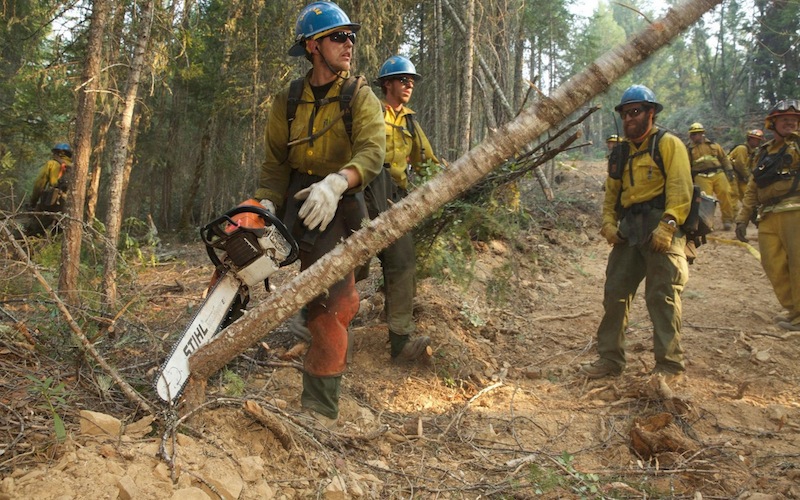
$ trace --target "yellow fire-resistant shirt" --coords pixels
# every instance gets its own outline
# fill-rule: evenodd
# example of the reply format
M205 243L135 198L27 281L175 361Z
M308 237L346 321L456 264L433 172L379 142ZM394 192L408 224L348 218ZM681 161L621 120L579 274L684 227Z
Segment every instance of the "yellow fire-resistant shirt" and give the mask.
M369 86L363 86L354 95L351 103L352 115L352 144L345 128L338 99L323 105L316 110L310 132L318 132L333 122L332 127L316 139L289 147L288 142L309 136L309 126L314 108L314 97L309 81L311 70L305 76L302 94L290 129L287 119L288 88L277 95L270 110L266 132L266 150L265 159L261 167L258 188L255 194L256 199L269 199L278 207L283 205L292 169L312 175L324 176L348 167L354 167L360 174L363 183L354 190L361 190L379 173L384 161L385 147L385 137L380 102ZM339 96L344 79L340 78L335 81L328 92L326 98Z
M754 149L747 144L739 144L729 153L729 158L733 168L742 181L746 181L749 177L751 173L751 169L750 160Z
M604 223L618 223L616 206L618 199L624 209L636 204L646 202L655 198L665 192L665 205L664 214L672 216L678 225L683 224L690 211L693 188L692 178L687 150L679 138L669 133L664 134L659 141L658 146L663 163L666 180L662 174L661 170L649 153L651 136L655 134L658 129L654 126L647 137L638 148L631 141L626 139L630 149L627 163L624 167L621 179L607 177L606 181L602 217Z
M43 191L50 186L56 186L66 169L72 165L71 158L64 156L55 156L43 165L38 174L33 186L30 203L36 205Z
M800 144L795 140L786 142L787 148L783 155L779 172L786 174L786 178L782 179L762 188L758 187L752 177L749 182L742 201L743 206L736 217L736 222L746 222L750 220L754 210L759 209L759 216L772 212L776 213L794 210L800 210L800 191L791 191L795 181L795 176L800 175ZM783 145L777 145L773 139L760 147L755 153L753 169L757 168L757 162L763 152L770 154L776 154L782 149Z
M691 162L691 171L695 174L722 167L726 172L732 169L729 159L720 145L711 141L706 138L702 143L698 144L691 143L687 146Z
M404 105L398 113L386 103L382 102L384 110L384 116L386 136L386 150L385 163L389 164L392 178L400 188L406 189L408 183L406 168L410 164L417 172L422 164L429 160L438 165L439 161L434 154L428 139L418 122L413 117L409 120L408 116L416 115L414 111ZM414 132L413 137L408 124L413 121Z

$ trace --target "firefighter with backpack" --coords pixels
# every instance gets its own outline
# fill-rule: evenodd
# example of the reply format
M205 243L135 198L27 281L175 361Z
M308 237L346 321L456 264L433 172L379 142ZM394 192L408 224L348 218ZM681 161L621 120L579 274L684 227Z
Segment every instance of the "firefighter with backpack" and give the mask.
M734 172L735 178L731 183L731 191L732 203L734 207L742 200L751 174L751 161L753 154L758 147L764 140L764 134L762 130L758 129L754 129L747 132L746 138L746 142L738 145L731 149L728 155Z
M681 227L689 214L692 201L693 186L687 149L678 137L660 130L654 125L655 117L663 108L650 89L642 85L633 85L626 90L615 109L622 119L625 138L611 153L603 203L601 235L613 246L608 258L603 302L604 315L597 330L598 359L580 368L580 373L591 380L621 374L626 366L625 337L631 304L641 281L646 279L645 300L653 327L655 365L651 372L669 384L677 381L685 369L681 339L681 294L688 279L688 264L684 250L686 239Z
M289 88L275 96L269 115L266 133L266 151L255 195L268 210L279 213L300 246L301 270L305 270L361 226L361 221L366 217L362 190L382 169L385 150L384 122L379 100L362 78L351 77L350 70L360 24L351 22L346 13L333 2L316 1L302 9L296 21L294 45L289 50L289 56L304 56L313 66L301 81L300 99L290 103ZM300 404L326 426L334 425L338 417L342 374L346 369L349 349L353 346L348 328L360 305L352 271L308 304L307 321L312 341L304 360L303 387ZM353 84L357 87L348 103L341 102L342 88ZM289 107L295 108L289 120Z
M387 59L381 67L377 78L373 83L381 88L386 140L386 154L382 171L365 190L365 197L370 218L374 218L407 195L411 176L430 160L435 166L439 164L426 135L415 119L415 112L407 106L416 83L422 80L411 61L405 57L397 55ZM407 233L379 254L383 272L385 296L385 309L388 326L391 359L401 361L413 361L427 357L430 340L427 336L410 337L415 330L412 312L416 278L415 248L412 233Z
M62 211L67 190L65 173L72 165L73 153L68 143L56 143L51 150L52 156L41 168L34 183L29 203L29 209L41 212L49 212L53 213ZM41 235L48 231L55 221L55 216L49 215L40 215L28 227L28 235Z
M780 304L788 312L776 316L773 321L780 327L789 331L800 331L800 138L798 134L800 127L800 101L796 99L786 99L775 104L765 119L765 129L773 131L773 139L763 144L754 154L752 175L742 201L742 207L736 218L736 238L747 243L747 228L752 216L757 215L758 227L758 241L762 265Z
M705 129L702 124L696 122L690 125L689 132L690 141L687 146L691 163L691 169L694 182L705 193L715 196L719 202L724 230L731 230L734 218L734 208L731 201L731 183L734 178L734 172L730 160L720 145L712 141L705 136Z

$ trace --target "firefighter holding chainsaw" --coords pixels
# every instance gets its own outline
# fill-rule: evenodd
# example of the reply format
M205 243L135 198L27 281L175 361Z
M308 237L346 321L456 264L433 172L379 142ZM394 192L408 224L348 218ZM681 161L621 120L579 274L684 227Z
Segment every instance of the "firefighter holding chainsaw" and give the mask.
M297 18L295 43L289 50L289 56L303 56L313 64L303 80L301 98L293 103L289 102L290 88L277 95L270 111L266 133L266 152L255 197L270 211L278 211L300 246L301 271L309 267L359 227L366 216L362 190L382 169L385 147L384 124L379 101L368 85L359 87L348 104L350 128L344 119L345 111L339 100L343 85L350 81L350 65L360 25L351 21L345 12L332 2L318 1L305 6ZM346 368L349 343L348 327L358 310L359 300L354 281L354 273L350 273L308 304L307 321L312 341L305 358L301 404L326 424L333 424L338 417L341 379ZM295 107L292 119L287 116L290 103Z
M381 88L386 134L386 155L381 173L363 190L369 216L372 220L407 195L413 175L428 163L439 164L426 135L415 119L415 112L407 106L416 83L422 80L409 58L397 55L387 59L381 67L377 78L373 83ZM383 271L385 298L385 306L391 359L405 362L425 359L429 354L430 337L425 336L411 337L416 328L413 319L413 302L416 284L415 246L412 233L406 233L378 255ZM289 323L289 329L297 337L307 342L311 340L306 323L305 310L295 316ZM369 272L369 262L356 270L356 280L365 279Z
M754 154L752 175L742 200L743 204L736 218L736 237L743 242L747 241L747 226L753 215L757 213L758 227L758 241L762 265L781 306L788 312L777 316L773 320L780 327L789 331L800 331L800 138L797 133L800 122L800 100L788 99L777 102L765 119L765 128L773 132L773 139L762 145Z

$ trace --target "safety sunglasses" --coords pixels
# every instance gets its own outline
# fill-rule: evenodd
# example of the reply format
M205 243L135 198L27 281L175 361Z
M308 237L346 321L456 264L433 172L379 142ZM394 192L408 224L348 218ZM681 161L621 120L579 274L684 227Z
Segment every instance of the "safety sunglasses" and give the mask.
M394 78L406 87L410 87L413 88L415 83L415 79L413 77L405 76Z
M351 32L339 31L331 33L327 36L331 41L342 44L349 40L352 44L356 44L356 32Z
M780 101L776 104L774 111L783 112L793 108L796 111L800 111L800 101L793 99L788 99Z
M641 107L631 108L627 110L619 110L619 114L622 119L624 119L627 117L633 118L644 112L649 108L643 106Z

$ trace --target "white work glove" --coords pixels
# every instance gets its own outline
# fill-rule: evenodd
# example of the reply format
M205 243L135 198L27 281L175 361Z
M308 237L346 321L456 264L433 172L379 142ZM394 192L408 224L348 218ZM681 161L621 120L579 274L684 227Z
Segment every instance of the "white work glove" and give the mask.
M274 215L276 212L275 206L273 202L268 199L262 199L259 203L269 212Z
M319 226L319 231L324 231L335 215L339 201L343 194L348 188L347 178L342 174L334 173L328 175L320 181L296 193L294 198L298 200L305 200L298 213L307 228L312 230Z

